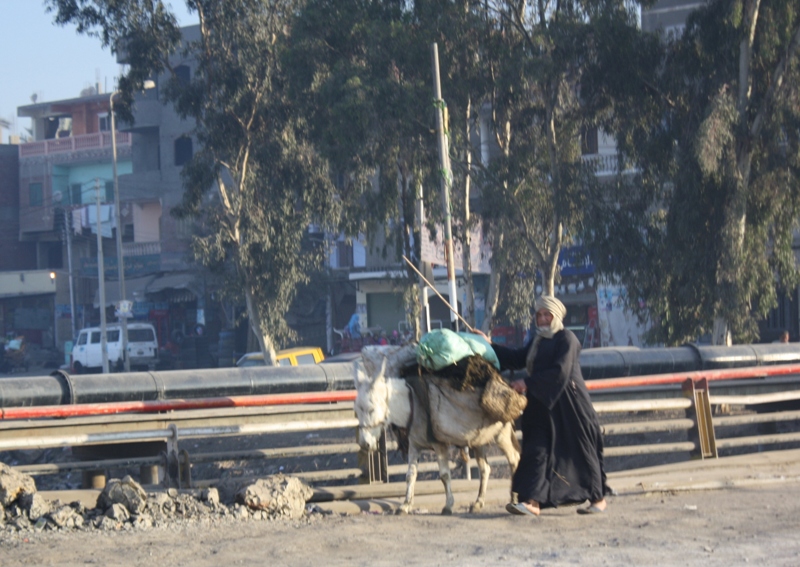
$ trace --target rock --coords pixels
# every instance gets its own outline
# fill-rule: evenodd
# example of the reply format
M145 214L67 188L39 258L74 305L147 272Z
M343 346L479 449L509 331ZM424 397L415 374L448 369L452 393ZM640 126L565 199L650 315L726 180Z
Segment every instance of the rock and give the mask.
M297 478L278 474L264 479L260 479L255 482L240 489L236 496L236 500L250 509L266 511L272 517L289 517L296 520L304 515L306 502L313 494L313 490Z
M23 514L19 514L14 516L11 523L20 531L26 530L31 528L31 523L27 516Z
M129 476L125 476L122 480L116 479L111 479L106 486L98 498L98 505L101 509L106 510L116 504L122 504L130 514L138 514L144 509L147 499L147 494L142 487Z
M152 527L154 524L152 517L146 514L139 514L141 515L132 516L131 521L132 526L139 529L146 529Z
M154 493L150 493L148 496L148 504L155 506L161 509L168 508L172 508L173 504L172 499L169 494L162 492L158 492Z
M129 519L131 515L128 509L125 505L119 503L115 503L105 511L105 516L115 520L121 523L125 522Z
M0 503L0 527L2 527L5 523L5 510L4 506Z
M15 501L21 496L29 494L34 494L36 490L35 482L32 476L19 472L0 462L0 505L7 506Z
M27 511L29 519L34 522L49 513L51 509L51 503L38 493L31 494L26 494L20 497L19 501L21 508Z
M237 494L242 487L242 481L235 478L228 477L222 479L217 485L217 489L220 501L221 502L227 505L233 505L236 501Z
M62 528L69 527L74 527L75 524L74 519L77 514L71 506L67 505L63 505L50 512L49 517L52 522L57 526Z
M213 507L215 507L220 504L220 498L219 491L215 488L207 488L202 491L201 496L201 500L207 503Z
M101 516L95 519L95 525L96 529L101 530L118 530L121 525L115 520L106 516Z

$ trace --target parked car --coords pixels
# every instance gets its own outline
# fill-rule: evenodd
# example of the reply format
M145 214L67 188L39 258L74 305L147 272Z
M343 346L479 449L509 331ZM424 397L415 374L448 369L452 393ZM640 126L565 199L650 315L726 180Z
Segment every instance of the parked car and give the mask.
M294 366L321 363L325 358L321 347L295 347L278 351L276 357L278 366ZM252 352L244 355L237 361L236 366L240 367L263 366L265 363L262 352Z
M155 328L150 323L128 323L128 353L131 369L142 370L154 370L159 362L159 350ZM78 374L91 371L102 370L101 327L90 327L80 331L71 354L71 371ZM122 370L124 363L122 352L122 330L120 324L111 324L106 327L107 350L110 369Z

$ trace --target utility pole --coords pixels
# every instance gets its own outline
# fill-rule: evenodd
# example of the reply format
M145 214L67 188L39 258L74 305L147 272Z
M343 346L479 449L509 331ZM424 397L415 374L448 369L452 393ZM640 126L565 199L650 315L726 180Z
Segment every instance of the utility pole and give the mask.
M71 328L71 340L74 341L77 336L76 321L75 302L73 276L72 247L72 222L73 210L71 206L66 209L68 217L64 222L65 235L67 246L68 268L68 273L70 300Z
M101 323L101 343L102 363L103 373L108 375L109 369L107 338L106 305L105 287L104 264L102 238L102 228L100 206L101 206L100 191L100 181L97 177L95 181L96 205L97 245L99 288L100 313Z
M116 132L114 104L113 100L118 91L114 91L110 96L110 122L112 145L112 159L114 194L114 201L116 225L116 241L118 272L119 292L119 301L117 307L118 317L121 323L122 343L122 354L125 373L130 372L130 362L128 350L128 326L127 321L129 313L127 300L124 267L124 257L122 243L122 225L120 211L120 199L117 166L117 155Z
M454 255L452 235L452 218L450 198L450 186L452 178L450 167L448 143L446 137L444 115L446 111L446 107L441 95L440 75L437 43L432 43L432 57L434 92L434 103L436 111L437 132L440 162L441 188L443 199L444 217L445 248L450 301L454 309L458 310L458 298L455 277ZM451 325L454 331L458 331L458 319L455 312L451 312Z

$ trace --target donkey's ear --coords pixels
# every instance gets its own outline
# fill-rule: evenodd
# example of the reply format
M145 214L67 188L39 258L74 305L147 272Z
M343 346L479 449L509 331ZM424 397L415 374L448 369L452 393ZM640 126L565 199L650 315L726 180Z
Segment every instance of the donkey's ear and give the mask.
M355 362L353 366L353 372L354 382L356 389L359 389L370 382L370 378L364 371L363 365L359 362Z
M380 378L384 378L387 366L387 358L383 356L381 363L381 367L376 379Z

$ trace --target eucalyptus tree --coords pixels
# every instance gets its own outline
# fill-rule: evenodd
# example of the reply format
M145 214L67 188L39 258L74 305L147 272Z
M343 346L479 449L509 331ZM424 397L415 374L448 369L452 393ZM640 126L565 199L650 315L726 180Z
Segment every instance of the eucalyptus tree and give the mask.
M430 228L443 216L439 196L440 165L437 158L431 64L431 42L439 43L443 85L450 115L450 132L465 130L474 110L451 102L451 94L469 82L468 65L474 70L474 50L463 47L476 2L444 0L410 2L342 0L310 0L300 14L293 33L293 45L288 59L293 70L293 96L306 107L315 143L336 173L343 211L341 228L350 238L364 232L385 257L395 260L402 254L419 260L420 225L415 219L415 201L422 196ZM409 321L417 322L419 305L414 285L418 279L410 267L398 284L404 290ZM469 167L457 169L455 177L463 188L468 179ZM464 149L468 135L462 133L455 144ZM456 123L453 108L459 108Z
M97 36L115 53L124 48L130 67L119 83L127 102L151 75L165 72L172 76L163 90L166 103L172 104L181 116L194 119L200 147L182 173L185 189L183 202L172 214L198 218L205 230L194 238L193 249L198 260L211 268L224 269L232 266L229 293L244 298L251 326L266 359L275 364L275 344L293 334L284 317L298 286L308 280L309 271L320 264L324 254L322 248L303 246L310 222L325 226L335 219L338 208L326 164L307 141L309 126L297 110L287 90L283 55L289 40L293 15L303 7L299 0L186 0L186 7L199 17L199 40L184 41L168 4L158 0L47 0L59 24L76 24L78 32ZM196 62L196 70L189 81L177 76L170 62L173 54L182 53Z
M629 73L626 77L596 76L594 91L599 99L610 97L618 101L608 127L617 131L620 153L637 165L641 175L608 186L592 200L595 242L599 268L619 274L630 293L631 308L642 316L650 313L655 323L651 339L675 345L709 332L717 345L758 338L757 320L777 304L777 296L798 285L798 272L792 246L800 213L800 186L797 180L800 154L798 48L800 41L800 13L795 2L784 0L712 1L704 5L691 14L680 39L661 43L661 53L655 58L650 48L633 47L636 53L651 53L636 60L627 57ZM622 56L610 53L607 58L619 61Z
M507 317L515 323L529 322L538 272L542 273L542 285L544 293L553 294L558 272L558 258L563 247L577 241L586 208L587 188L597 183L594 163L582 160L582 136L597 126L606 107L590 104L582 85L588 71L595 66L604 43L616 41L614 37L602 35L608 28L597 24L608 19L621 28L635 30L638 22L629 2L612 0L550 2L542 0L532 2L496 0L488 3L494 15L496 30L485 49L492 80L490 96L493 132L500 151L483 176L484 214L492 223L494 268L504 274Z

